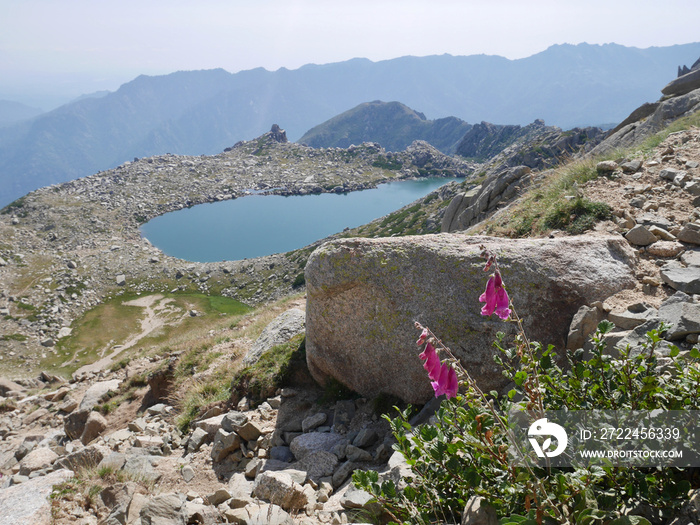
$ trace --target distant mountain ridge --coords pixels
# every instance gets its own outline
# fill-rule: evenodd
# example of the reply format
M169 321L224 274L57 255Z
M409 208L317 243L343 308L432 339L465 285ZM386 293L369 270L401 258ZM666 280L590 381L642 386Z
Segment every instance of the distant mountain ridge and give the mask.
M416 140L425 140L445 154L453 154L458 144L472 126L456 117L449 117L433 120L429 120L422 114L398 102L373 101L364 103L329 120L313 128L304 134L298 141L313 147L335 147L346 148L353 144L358 145L364 142L376 142L389 151L402 151Z
M488 122L525 125L539 118L563 128L620 121L641 103L658 98L658 89L676 74L678 64L691 63L700 55L700 43L660 48L638 49L615 45L557 45L531 57L512 61L495 55L406 57L374 63L364 58L326 65L308 65L296 70L281 69L272 73L261 68L234 74L221 70L179 72L157 77L141 76L104 97L79 100L28 121L0 129L0 207L32 189L102 171L137 157L168 153L199 155L217 153L236 142L263 134L275 122L285 128L291 141L297 140L305 131L357 105L372 100L395 100L424 113L430 119L453 116L468 122Z

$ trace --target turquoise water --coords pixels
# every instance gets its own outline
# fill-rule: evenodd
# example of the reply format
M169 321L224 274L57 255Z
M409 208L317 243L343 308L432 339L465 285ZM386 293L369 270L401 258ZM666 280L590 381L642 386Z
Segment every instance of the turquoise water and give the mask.
M200 205L168 213L153 219L141 227L142 235L166 254L189 261L210 262L258 257L298 249L329 235L370 222L420 198L448 182L462 179L430 178L426 179L401 181L380 184L377 188L343 194L323 194L298 196L252 195L226 201Z

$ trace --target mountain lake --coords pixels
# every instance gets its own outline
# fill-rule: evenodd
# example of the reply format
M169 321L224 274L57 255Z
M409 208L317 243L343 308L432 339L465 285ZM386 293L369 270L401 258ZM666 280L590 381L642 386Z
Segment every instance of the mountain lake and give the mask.
M298 196L250 195L230 200L198 205L159 216L141 226L141 234L165 254L192 262L209 262L241 260L299 249L318 240L348 228L356 227L388 214L424 196L441 186L453 181L462 182L463 178L430 178L381 183L377 188L340 194L328 193Z

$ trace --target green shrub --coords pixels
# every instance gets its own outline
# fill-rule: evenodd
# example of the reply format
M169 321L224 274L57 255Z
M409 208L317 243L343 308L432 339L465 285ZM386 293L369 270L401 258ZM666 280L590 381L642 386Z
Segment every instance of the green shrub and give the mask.
M609 205L598 202L594 202L584 198L578 197L558 204L552 210L548 212L544 219L544 226L547 228L564 230L572 234L580 234L587 230L591 229L598 221L612 218L612 211Z
M622 509L651 508L667 521L686 499L692 478L688 469L668 468L618 468L606 465L583 468L540 468L514 465L507 451L511 443L508 438L509 419L526 407L535 410L538 405L550 410L610 409L619 410L697 410L700 406L700 352L696 349L681 359L677 348L671 347L671 363L662 370L654 352L661 339L659 330L651 330L640 348L623 350L618 360L606 355L604 334L611 329L612 323L603 322L592 338L594 348L590 359L582 359L582 350L567 353L567 368L555 364L553 348L517 340L514 348L503 348L502 338L495 344L500 351L496 361L514 386L507 396L484 395L472 380L467 380L464 394L442 402L434 423L414 429L409 423L410 407L390 423L397 442L393 447L404 455L413 473L408 485L402 489L390 479L380 482L377 472L356 471L352 478L356 485L372 494L383 506L394 523L412 523L459 522L467 500L473 495L482 496L497 512L503 523L649 524L645 519L634 516L623 516Z

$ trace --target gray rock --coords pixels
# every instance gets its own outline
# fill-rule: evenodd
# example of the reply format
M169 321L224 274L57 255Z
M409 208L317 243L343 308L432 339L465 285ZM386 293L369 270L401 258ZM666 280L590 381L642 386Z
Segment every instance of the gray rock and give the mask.
M196 428L188 439L186 448L188 453L193 453L199 450L203 444L207 441L209 437L208 433L204 429L200 428Z
M148 482L154 482L160 479L162 474L155 470L154 465L158 460L158 456L144 455L138 455L128 454L126 461L123 467L123 471L137 478L140 478Z
M344 436L333 433L328 433L313 432L303 434L293 439L290 445L290 449L294 455L298 460L302 460L307 456L313 453L323 451L330 452L335 445L344 440Z
M633 160L624 163L620 165L624 173L634 173L640 170L642 166L642 160Z
M186 517L184 511L184 503L176 494L163 494L150 499L143 507L140 512L140 516L142 525L186 525Z
M241 442L240 436L234 432L228 432L220 428L217 432L214 438L214 443L211 452L211 457L214 462L219 462L226 458L231 453L240 448Z
M120 274L116 276L115 280L117 285L120 286L124 286L126 283L126 277L124 274Z
M23 392L26 390L23 386L8 379L0 377L0 396L6 397L8 394L8 392Z
M271 505L254 503L242 509L246 514L245 523L248 525L294 525L294 521L290 515L278 505Z
M327 421L327 414L321 412L315 414L311 416L306 417L302 422L302 432L308 432L317 428Z
M221 420L221 427L225 430L229 432L233 432L240 428L248 422L248 416L241 412L235 411L231 411L223 416Z
M645 303L635 303L624 309L619 309L613 310L608 313L608 320L612 322L619 328L625 330L630 330L642 324L647 321L658 317L658 310Z
M675 96L684 95L700 88L700 69L692 70L668 83L661 91L665 96Z
M294 461L294 456L292 453L290 448L286 446L275 446L270 449L270 457L271 459L288 463Z
M211 439L213 439L219 429L222 428L222 421L225 415L226 414L219 414L219 415L207 418L202 420L195 423L195 428L201 428L205 430Z
M80 437L81 442L86 445L96 438L107 428L108 424L105 418L100 413L93 411L91 411L86 421L84 429Z
M665 322L672 324L672 326L666 334L666 339L670 341L680 340L691 334L700 333L700 303L694 301L692 297L684 293L679 291L662 303L659 309L659 317Z
M425 403L434 393L418 355L416 321L428 326L442 338L486 391L504 386L504 378L492 361L492 344L498 332L514 329L494 316L483 317L478 299L487 284L480 244L500 255L504 284L519 311L527 311L525 330L536 340L563 349L572 317L580 306L602 300L619 291L637 285L632 272L634 255L628 244L619 237L572 237L549 239L506 240L457 234L415 237L337 240L324 244L311 255L306 267L307 299L307 363L314 378L322 385L332 377L368 398L385 392L412 403ZM387 377L403 378L399 381L387 381Z
M639 246L646 246L651 244L657 241L657 237L648 230L645 226L641 225L637 225L625 234L625 238L632 244Z
M307 455L303 460L299 462L301 468L305 471L308 478L315 480L326 477L332 476L338 464L338 458L334 453L330 452L321 451Z
M683 189L688 193L696 197L700 195L700 182L696 180L694 180L689 182L685 185Z
M681 171L673 168L665 168L659 172L659 177L665 180L669 180L670 181L674 180L676 176L680 173L680 172Z
M487 504L484 499L478 496L473 496L468 499L462 516L461 525L498 525L499 521L495 509Z
M193 468L189 465L184 465L180 472L183 479L186 483L188 483L193 480L195 476L195 472Z
M308 498L301 485L293 481L289 474L282 472L265 471L261 473L256 479L253 494L254 496L279 506L286 510L295 510L302 509L308 504Z
M19 474L22 475L27 476L35 471L49 468L59 456L49 448L45 447L38 447L40 448L35 448L22 459L19 464Z
M210 505L218 506L218 505L231 498L230 492L225 488L218 488L215 492L208 495L207 500Z
M646 253L653 256L666 258L675 257L684 251L684 247L680 242L666 241L658 241L646 247Z
M674 265L668 265L661 269L660 274L663 281L674 289L689 294L700 294L700 272L697 267L682 267Z
M253 421L249 421L241 426L234 426L235 432L239 434L241 438L247 441L256 441L262 434L262 429L258 423Z
M666 230L657 226L652 226L648 228L651 233L659 239L666 241L675 241L678 239L674 235L670 233Z
M365 491L357 488L351 484L343 494L340 500L341 506L346 509L357 509L366 508L373 497Z
M116 523L125 524L127 519L127 513L129 505L138 487L137 483L131 482L126 482L107 486L100 494L100 498L104 504L110 511L107 521L108 524Z
M53 486L72 478L74 474L71 470L61 469L40 477L27 480L20 485L0 489L0 514L3 520L3 524L8 525L48 524L52 522L50 497L53 490Z
M104 396L110 392L115 392L119 389L120 382L118 379L103 381L95 383L88 388L81 401L78 410L91 409L100 402L103 396Z
M334 488L338 488L344 483L357 467L352 461L346 461L338 467L336 471L332 477L332 484Z
M124 453L116 452L111 452L106 456L101 459L97 464L98 468L108 468L115 472L121 470L125 464L126 460L126 456ZM92 447L87 447L82 450L86 450Z
M583 347L588 337L594 333L603 317L602 312L597 308L584 305L579 308L572 320L567 338L567 343L566 348L574 350Z
M614 172L618 168L618 164L614 161L609 160L607 161L601 161L596 164L596 170L598 173L607 174Z
M678 236L678 239L683 242L689 243L691 244L700 245L700 224L694 223L688 223L684 225L684 226Z
M273 347L287 342L294 336L304 333L305 327L305 312L297 308L293 308L281 314L265 327L262 333L253 344L244 359L244 364L249 365L257 362L261 355Z
M700 249L696 249L692 250L686 250L681 257L681 261L685 266L689 266L700 267Z
M64 418L64 430L69 439L79 439L83 432L87 420L92 409L87 408L74 411Z
M362 448L367 447L373 445L377 441L378 437L377 433L373 429L369 428L365 428L360 430L353 440L352 445Z
M352 445L348 445L346 449L346 456L347 460L354 462L367 462L373 460L372 454L367 451Z

